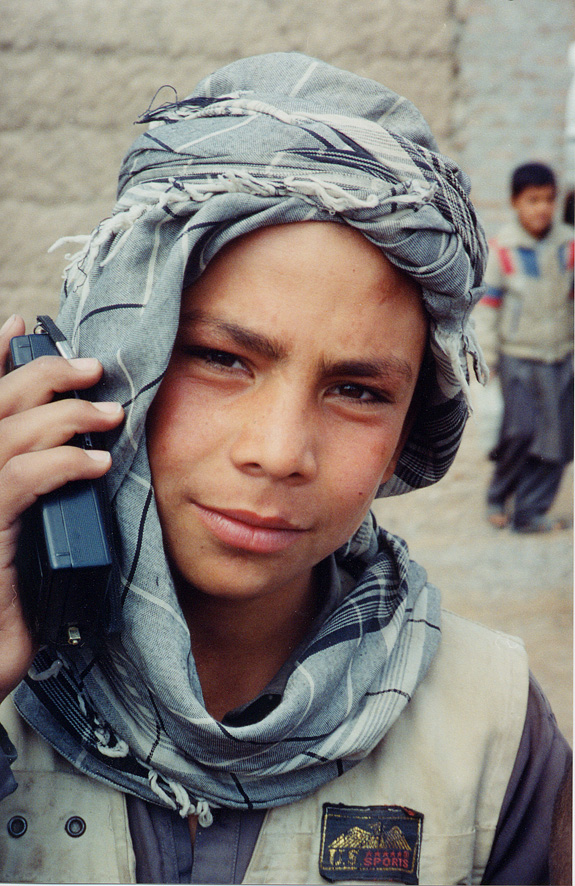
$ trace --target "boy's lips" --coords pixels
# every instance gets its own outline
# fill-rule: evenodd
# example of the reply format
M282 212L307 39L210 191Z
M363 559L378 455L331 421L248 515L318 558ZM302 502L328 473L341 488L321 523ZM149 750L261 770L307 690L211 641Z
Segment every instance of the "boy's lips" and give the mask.
M235 509L217 509L192 502L201 522L219 541L231 547L255 553L276 553L285 550L299 538L306 530L279 516L263 516L250 511Z

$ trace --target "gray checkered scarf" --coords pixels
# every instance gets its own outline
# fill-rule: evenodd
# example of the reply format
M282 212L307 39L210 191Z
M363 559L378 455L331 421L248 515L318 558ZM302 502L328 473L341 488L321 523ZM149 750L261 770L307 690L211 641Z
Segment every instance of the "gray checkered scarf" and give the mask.
M486 244L469 200L467 178L437 150L424 120L410 103L378 84L298 54L274 54L236 62L205 79L189 98L147 111L140 120L149 124L123 161L115 211L86 238L73 238L81 247L67 265L59 323L79 355L97 355L106 370L99 396L123 402L127 420L109 441L114 463L107 481L120 528L118 597L122 611L122 627L96 658L87 648L58 657L44 649L15 696L22 714L80 770L130 792L210 822L210 805L257 809L294 801L345 771L369 753L396 720L426 672L439 642L439 599L422 569L410 561L405 543L378 528L370 515L352 539L332 557L346 587L318 630L297 655L278 706L252 725L228 726L214 720L204 708L189 637L166 560L144 441L146 414L167 365L177 329L181 288L197 279L213 256L230 240L262 226L310 219L353 225L419 283L430 320L430 364L424 400L393 478L379 491L386 496L430 484L445 473L456 452L467 415L467 353L481 375L482 361L469 320L483 271Z

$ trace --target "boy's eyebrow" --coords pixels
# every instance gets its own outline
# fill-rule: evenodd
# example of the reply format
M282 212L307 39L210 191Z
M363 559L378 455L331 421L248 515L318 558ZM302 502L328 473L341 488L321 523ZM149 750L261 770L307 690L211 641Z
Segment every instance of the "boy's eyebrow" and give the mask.
M269 359L277 361L285 360L288 355L288 349L281 341L246 328L232 322L206 316L200 311L192 309L183 313L181 317L182 324L200 324L227 336L238 345L245 347ZM413 377L412 367L406 360L390 355L389 357L360 359L338 360L331 363L323 359L320 364L320 374L326 376L346 376L385 380L398 379L409 383Z
M384 358L371 358L356 360L343 360L332 363L322 362L321 369L323 374L334 376L346 376L362 378L385 380L389 381L393 379L409 382L413 379L413 371L411 365L405 360L391 355Z
M183 324L188 323L201 324L208 327L217 332L227 335L232 341L241 346L246 347L258 354L269 359L278 361L283 360L287 357L287 348L278 340L245 328L237 324L215 318L207 317L201 312L192 309L183 313L180 320Z

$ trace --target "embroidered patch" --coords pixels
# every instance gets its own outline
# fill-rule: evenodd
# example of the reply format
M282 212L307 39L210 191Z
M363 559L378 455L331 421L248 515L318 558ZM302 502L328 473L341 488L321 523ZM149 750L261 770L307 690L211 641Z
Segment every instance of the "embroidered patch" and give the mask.
M321 875L329 881L348 880L382 881L415 884L419 884L419 862L424 814L399 806L372 806L368 807L324 804L323 811L319 865Z

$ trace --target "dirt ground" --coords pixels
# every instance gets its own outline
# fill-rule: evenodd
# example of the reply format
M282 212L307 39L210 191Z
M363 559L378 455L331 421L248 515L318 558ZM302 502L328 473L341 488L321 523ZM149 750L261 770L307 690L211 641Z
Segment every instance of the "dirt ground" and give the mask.
M426 568L430 580L442 590L444 606L462 615L522 638L528 651L531 667L549 698L561 729L571 744L573 739L573 537L572 529L539 535L524 535L492 528L485 519L485 493L493 467L486 454L494 432L494 417L491 396L474 390L475 412L469 422L456 461L444 479L428 489L378 502L374 509L381 525L407 539L412 557ZM550 514L570 517L573 509L573 472L571 466L566 472L561 489Z

